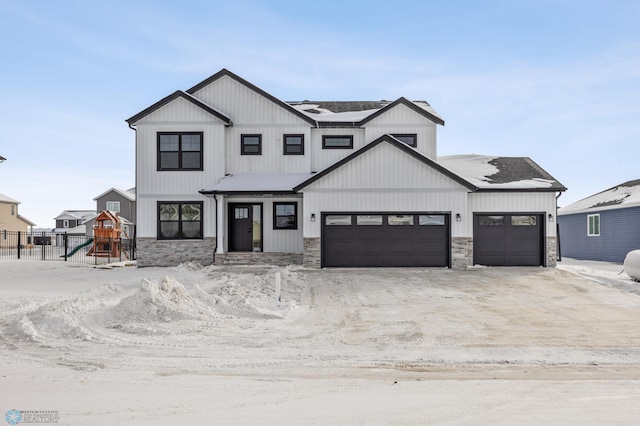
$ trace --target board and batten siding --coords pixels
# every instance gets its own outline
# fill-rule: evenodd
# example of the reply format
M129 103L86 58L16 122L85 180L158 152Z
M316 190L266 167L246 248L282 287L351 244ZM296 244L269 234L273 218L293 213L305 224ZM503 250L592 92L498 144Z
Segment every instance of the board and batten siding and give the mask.
M467 189L458 183L403 151L387 143L383 142L303 189L305 201L304 210L304 221L305 237L319 237L321 227L320 218L322 212L445 212L454 214L467 212ZM463 226L452 219L452 236L466 236ZM311 221L311 214L315 214L316 222Z
M545 228L547 237L552 237L556 236L556 193L552 192L507 192L503 193L489 192L469 193L468 217L463 221L469 229L466 232L471 235L473 231L473 220L471 220L474 213L543 213L546 224ZM551 213L553 217L553 223L548 222L548 216Z
M215 236L215 208L212 201L197 192L216 183L225 175L225 127L222 121L187 101L178 98L140 120L136 125L136 155L137 235L142 238L155 238L157 234L157 201L203 201L203 228L205 237ZM158 140L157 136L159 132L203 132L202 152L203 156L203 171L157 171Z
M278 253L303 253L302 223L301 216L303 209L303 201L302 197L224 197L224 210L225 214L224 227L226 236L224 250L228 253L229 230L228 205L242 203L262 204L262 230L263 252ZM297 207L298 219L297 229L273 229L273 202L297 202Z
M584 260L593 260L622 263L627 253L631 251L640 249L640 207L632 207L563 215L559 216L561 247L561 256ZM588 236L588 214L600 214L600 236Z
M235 126L253 125L266 127L271 126L285 127L294 126L311 126L307 122L284 107L274 102L228 76L223 76L192 94L192 95L230 117Z
M292 125L288 127L278 126L243 126L237 125L226 130L227 173L309 173L310 167L310 130L308 126ZM304 155L283 155L283 138L284 134L304 134ZM242 134L261 134L262 155L241 155L241 138Z
M367 142L373 141L385 134L417 134L417 145L416 149L430 158L435 160L437 156L437 124L412 110L404 105L400 104L383 114L364 124L365 132L365 138Z
M311 172L316 172L321 171L346 157L364 146L366 142L371 142L365 140L365 133L364 129L358 128L325 128L317 129L311 129ZM353 149L322 149L322 140L324 135L329 136L353 136Z

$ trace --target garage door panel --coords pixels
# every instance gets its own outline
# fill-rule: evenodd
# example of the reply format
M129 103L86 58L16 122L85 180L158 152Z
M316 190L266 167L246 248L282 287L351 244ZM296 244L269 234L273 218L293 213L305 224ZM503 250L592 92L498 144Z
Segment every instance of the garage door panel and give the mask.
M366 267L389 266L449 266L449 229L447 220L445 225L430 226L420 225L419 213L370 214L366 213L342 213L341 215L350 217L351 226L330 226L323 219L322 252L322 265L336 267L345 266Z
M492 266L538 266L543 264L543 236L542 215L536 214L505 214L479 215L474 216L474 263Z

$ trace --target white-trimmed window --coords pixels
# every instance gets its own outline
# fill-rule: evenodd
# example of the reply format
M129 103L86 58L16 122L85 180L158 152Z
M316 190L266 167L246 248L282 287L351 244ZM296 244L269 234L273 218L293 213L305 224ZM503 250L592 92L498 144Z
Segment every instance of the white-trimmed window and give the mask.
M588 228L587 230L588 236L599 236L600 234L600 214L593 214L587 216L588 222Z
M64 221L63 219L63 228L69 228L69 220L65 219Z
M106 204L106 210L113 212L120 212L120 202L118 201L107 201Z

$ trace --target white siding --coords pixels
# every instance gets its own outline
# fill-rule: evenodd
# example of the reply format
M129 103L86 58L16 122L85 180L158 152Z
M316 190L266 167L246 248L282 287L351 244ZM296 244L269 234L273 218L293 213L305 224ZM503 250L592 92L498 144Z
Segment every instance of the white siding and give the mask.
M417 113L404 105L400 104L395 107L365 124L366 135L365 138L367 142L372 141L385 134L396 134L408 133L417 135L417 150L429 157L435 160L437 156L437 142L436 138L437 124Z
M204 214L203 219L204 237L215 236L215 208L212 201L197 192L202 189L206 189L219 181L225 173L225 127L223 122L187 101L178 98L137 122L136 146L137 236L145 238L157 237L157 201L203 201ZM203 171L157 171L157 132L203 132Z
M451 213L454 218L456 213L466 212L467 189L443 174L390 144L384 142L303 189L305 203L303 216L304 220L305 237L320 237L320 213L325 212L372 211L387 212L391 211L406 212L415 211ZM464 225L456 223L455 218L452 222L452 236L464 235ZM316 222L311 222L311 213L315 214Z
M321 171L351 154L364 146L369 140L365 141L365 133L364 129L356 128L315 128L311 130L311 172ZM338 135L342 136L353 135L353 149L322 149L322 135Z
M469 209L467 215L469 220L464 220L472 231L473 226L472 217L473 213L506 213L515 212L544 213L546 222L549 214L553 215L554 222L547 222L546 231L546 236L556 236L556 194L552 192L511 192L507 193L472 193L469 197Z
M262 208L263 252L288 253L303 253L302 222L303 201L301 197L225 197L224 202L225 222L224 224L225 234L229 234L228 209L228 205L236 203L245 203L262 204ZM298 228L294 230L273 229L273 202L298 202ZM228 252L228 242L230 238L228 235L225 239L225 244L224 251Z
M307 122L290 111L277 104L228 76L223 76L192 95L231 117L234 124L239 126L246 125L279 126L311 126Z
M227 129L227 173L272 173L276 172L289 173L310 173L310 127L294 126L287 127L277 126L272 127L258 126L235 126ZM304 134L305 155L283 155L283 134ZM262 155L241 155L241 134L262 134Z

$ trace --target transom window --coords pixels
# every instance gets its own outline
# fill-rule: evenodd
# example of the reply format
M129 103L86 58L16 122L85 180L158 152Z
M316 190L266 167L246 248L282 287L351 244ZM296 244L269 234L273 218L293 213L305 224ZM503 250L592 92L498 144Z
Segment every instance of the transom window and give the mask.
M202 239L202 202L158 202L158 239Z
M353 149L353 135L343 135L339 136L329 135L324 135L322 138L322 145L323 149Z
M118 201L107 201L106 204L106 208L108 211L115 212L120 212L120 202Z
M417 134L392 134L392 136L410 146L415 147L417 146Z
M274 205L274 229L297 229L297 203L283 202L275 202Z
M202 144L203 132L184 132L180 133L172 132L170 133L158 133L158 170L203 170L202 159Z
M285 134L283 137L283 155L304 155L304 134Z
M587 216L588 220L588 236L599 236L600 234L600 214L593 214Z
M242 134L241 137L241 155L261 155L262 141L262 134Z

